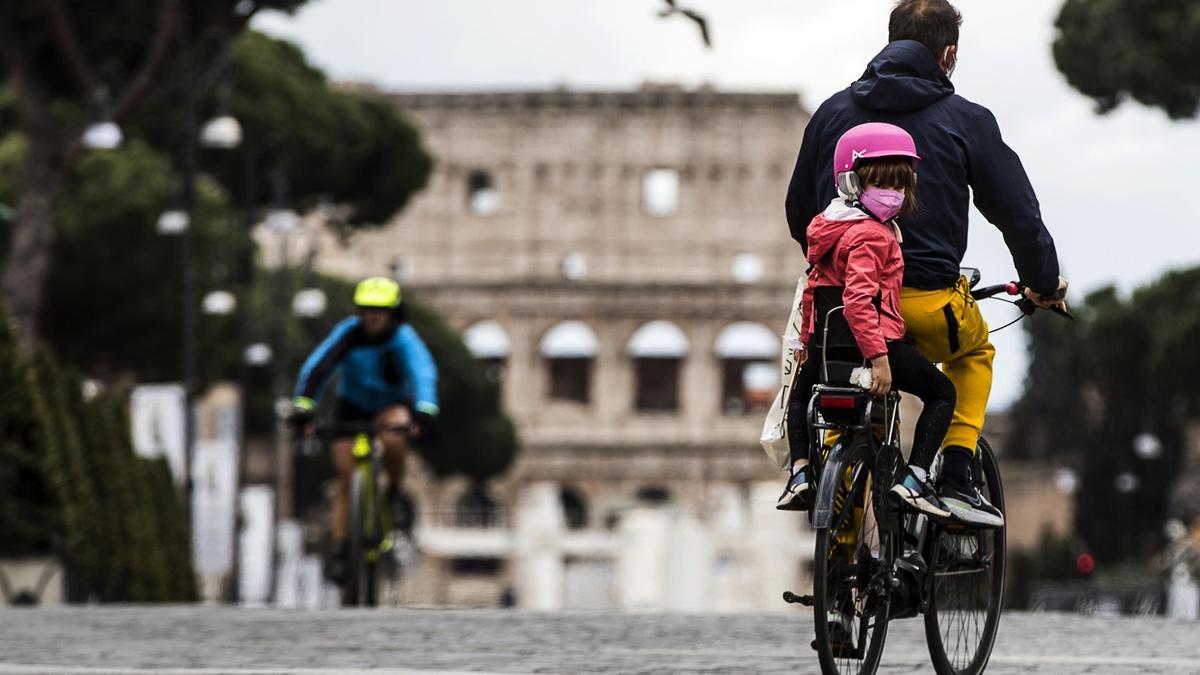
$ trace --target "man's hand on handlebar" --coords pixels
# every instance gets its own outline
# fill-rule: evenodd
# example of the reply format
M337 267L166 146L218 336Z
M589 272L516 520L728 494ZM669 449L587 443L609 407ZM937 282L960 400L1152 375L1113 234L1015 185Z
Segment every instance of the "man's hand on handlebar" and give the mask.
M1051 310L1056 309L1065 311L1067 307L1065 300L1069 284L1067 280L1060 276L1058 287L1055 292L1047 296L1041 295L1028 288L1025 289L1024 295L1041 309Z

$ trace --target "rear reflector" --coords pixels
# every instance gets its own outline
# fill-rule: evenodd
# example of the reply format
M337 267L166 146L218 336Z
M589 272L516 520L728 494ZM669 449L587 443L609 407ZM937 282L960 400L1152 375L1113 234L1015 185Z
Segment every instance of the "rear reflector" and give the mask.
M847 396L821 395L818 405L822 408L849 409L853 409L859 399L855 396Z

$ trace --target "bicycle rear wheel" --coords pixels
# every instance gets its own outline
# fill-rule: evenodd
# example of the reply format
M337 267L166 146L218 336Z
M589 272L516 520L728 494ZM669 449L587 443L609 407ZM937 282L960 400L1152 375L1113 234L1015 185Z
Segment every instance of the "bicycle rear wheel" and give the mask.
M827 675L872 675L878 667L887 631L889 591L879 583L886 568L887 537L879 529L869 467L863 460L869 448L864 438L850 440L855 446L848 455L846 478L835 493L833 516L829 527L817 530L814 575L814 617L816 637L815 644L823 672Z
M990 657L998 629L1004 585L1006 546L1005 528L989 529L937 527L931 538L929 589L925 625L928 648L936 672L940 675L977 675L983 672ZM994 453L985 439L981 438L977 446L975 477L981 491L1002 514L1005 509L1001 477Z

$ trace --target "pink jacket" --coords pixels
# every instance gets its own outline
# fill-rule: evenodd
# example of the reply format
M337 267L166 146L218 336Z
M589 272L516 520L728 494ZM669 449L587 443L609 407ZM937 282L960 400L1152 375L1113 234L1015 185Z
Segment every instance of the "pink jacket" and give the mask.
M838 199L825 212L815 217L807 228L808 260L812 265L802 303L802 335L807 343L814 333L813 289L819 286L844 286L843 300L845 307L844 314L862 354L868 359L887 353L886 341L901 339L905 333L905 324L900 312L900 294L904 265L897 237L892 227L873 220L857 209L846 207ZM872 302L878 295L881 301L879 311Z

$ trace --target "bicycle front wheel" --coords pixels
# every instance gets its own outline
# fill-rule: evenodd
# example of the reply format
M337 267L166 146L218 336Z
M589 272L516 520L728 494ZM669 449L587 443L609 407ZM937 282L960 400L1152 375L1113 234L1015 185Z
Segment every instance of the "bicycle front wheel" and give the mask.
M886 559L887 537L881 531L876 517L869 465L863 460L869 449L865 439L850 439L855 445L849 453L841 485L836 488L830 525L817 531L814 572L814 600L815 644L823 673L827 675L872 675L878 667L886 635L890 599L888 589L881 582L888 574Z
M349 498L349 548L343 592L343 606L358 606L364 603L365 536L364 527L364 495L365 481L362 471L357 470L352 474Z
M931 560L928 599L925 620L927 642L932 661L938 675L977 675L983 672L989 660L998 629L1004 585L1006 546L1006 528L984 529L945 526L936 528L927 560ZM1001 477L994 453L985 439L981 438L977 446L975 466L975 479L981 491L1002 514L1005 510Z

